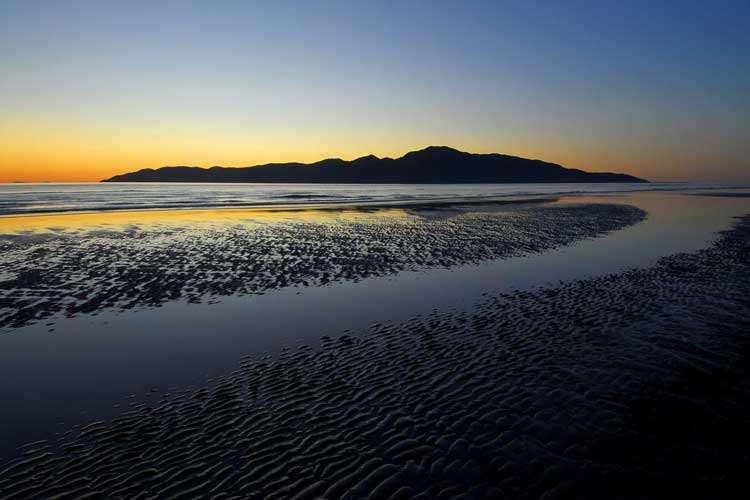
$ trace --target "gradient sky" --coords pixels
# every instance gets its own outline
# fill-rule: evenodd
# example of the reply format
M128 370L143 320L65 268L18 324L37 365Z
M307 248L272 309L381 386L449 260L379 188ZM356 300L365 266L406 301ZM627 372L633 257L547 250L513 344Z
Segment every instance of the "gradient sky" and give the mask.
M396 156L430 145L446 145L473 152L498 152L536 158L594 171L622 171L655 180L676 181L750 182L750 3L746 1L586 1L470 1L220 2L52 1L0 0L0 181L91 181L133 170L164 165L243 166L275 161L313 161L328 157L351 159L363 155Z

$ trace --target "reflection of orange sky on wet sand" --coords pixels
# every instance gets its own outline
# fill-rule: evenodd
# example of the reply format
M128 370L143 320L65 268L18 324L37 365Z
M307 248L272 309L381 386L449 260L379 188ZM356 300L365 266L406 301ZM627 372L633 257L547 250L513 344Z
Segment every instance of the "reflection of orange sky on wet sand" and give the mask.
M408 216L402 208L385 208L372 211L364 211L352 209L271 209L249 208L240 209L186 210L162 211L82 213L0 217L0 234L37 233L108 230L119 230L135 227L142 229L163 229L167 228L224 226L235 224L268 224L289 221L327 223L350 222L365 218L388 217L390 221Z

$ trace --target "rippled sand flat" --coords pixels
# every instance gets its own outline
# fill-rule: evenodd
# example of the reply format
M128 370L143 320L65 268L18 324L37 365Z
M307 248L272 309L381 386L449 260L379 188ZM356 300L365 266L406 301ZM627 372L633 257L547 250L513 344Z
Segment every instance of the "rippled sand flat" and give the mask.
M514 498L650 498L677 495L696 498L725 497L724 480L740 479L748 467L748 342L741 334L750 330L750 217L743 217L709 249L662 259L657 266L531 292L490 296L468 312L440 311L395 325L375 324L367 336L353 337L332 332L318 352L305 348L286 352L279 358L243 359L235 371L198 389L165 395L158 404L135 403L117 419L92 424L59 440L28 445L23 456L3 464L0 473L1 498Z
M197 302L209 297L259 293L294 285L324 285L333 281L354 280L411 269L434 268L543 251L635 224L646 216L642 210L631 206L612 204L527 205L469 208L396 210L321 212L247 212L217 221L210 218L185 220L185 214L173 215L174 221L158 213L158 224L127 224L123 215L110 215L110 223L85 226L88 216L74 216L77 230L64 226L65 218L45 217L46 225L24 231L25 218L1 223L14 224L16 232L0 237L0 327L17 327L60 314L71 315L102 310L154 306L179 298Z

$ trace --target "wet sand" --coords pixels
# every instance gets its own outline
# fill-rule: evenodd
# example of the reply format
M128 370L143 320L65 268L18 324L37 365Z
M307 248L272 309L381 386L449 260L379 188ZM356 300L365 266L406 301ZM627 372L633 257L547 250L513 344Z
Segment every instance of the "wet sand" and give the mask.
M698 498L722 497L721 480L738 478L747 467L747 344L738 333L748 331L750 279L750 218L743 218L709 249L662 259L657 266L532 291L490 295L467 310L440 310L395 324L374 324L367 335L356 337L335 332L323 339L319 350L301 347L267 359L244 358L233 372L191 390L177 390L150 404L138 397L117 419L92 424L53 441L29 445L22 456L0 466L0 498L234 498L644 498L677 493ZM491 258L536 251L592 235L550 228L567 221L565 209L532 234L550 237L529 243L523 217L498 232L514 244ZM487 214L459 214L460 225L472 225ZM451 242L451 225L433 241ZM704 479L684 490L676 480ZM428 221L455 221L439 217L423 217ZM522 207L523 211L558 207ZM573 204L573 211L592 207ZM482 239L475 248L488 248ZM597 219L589 227L602 228Z
M222 224L161 224L155 227L132 224L124 229L93 228L84 234L68 232L51 218L47 232L17 233L0 237L0 249L3 253L3 270L0 276L0 328L15 328L60 314L69 316L109 309L126 309L158 306L166 302L181 299L197 302L219 296L256 294L291 286L317 286L340 281L355 281L371 276L396 273L408 269L428 269L539 252L612 231L643 220L646 213L632 206L611 204L551 205L522 203L515 205L501 204L496 206L485 204L483 210L458 205L442 210L433 204L413 207L410 213L394 209L373 212L345 211L318 220L300 217L295 212L247 213L246 219Z

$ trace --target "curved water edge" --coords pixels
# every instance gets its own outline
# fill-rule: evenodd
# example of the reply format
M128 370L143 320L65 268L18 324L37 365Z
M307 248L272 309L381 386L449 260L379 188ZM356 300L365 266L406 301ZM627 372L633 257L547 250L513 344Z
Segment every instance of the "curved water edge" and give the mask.
M118 312L105 310L55 322L53 333L45 322L12 330L12 334L1 336L0 380L24 380L23 384L10 384L2 390L17 411L5 416L7 437L16 445L68 429L71 425L116 415L129 404L128 394L138 395L138 399L158 398L162 392L204 383L206 379L232 370L239 355L260 356L277 353L285 346L316 345L321 337L348 331L354 335L366 333L372 325L392 324L437 310L470 310L485 294L534 289L569 281L619 272L630 268L651 266L663 256L705 248L732 223L732 217L748 212L748 201L735 198L710 198L647 194L587 199L563 199L558 205L588 203L628 203L649 212L645 221L607 235L543 253L442 269L411 271L319 287L290 287L250 297L222 297L204 305L172 300L157 308ZM29 414L38 415L34 422L23 416Z

